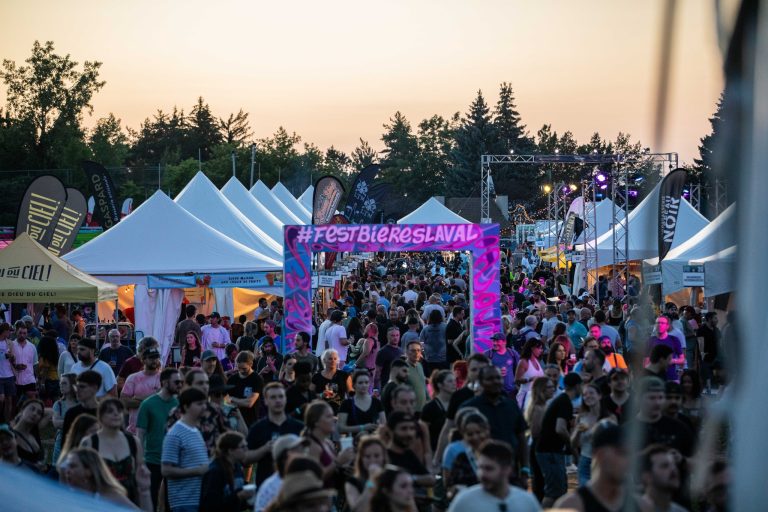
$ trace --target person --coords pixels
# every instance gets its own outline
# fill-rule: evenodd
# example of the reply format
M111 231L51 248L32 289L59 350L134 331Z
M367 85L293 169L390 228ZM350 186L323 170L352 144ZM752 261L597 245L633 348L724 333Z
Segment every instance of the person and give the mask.
M373 379L376 369L376 360L380 346L379 345L379 339L378 324L371 322L366 326L364 331L365 337L360 339L356 344L358 355L355 362L356 369L366 369L371 377L371 384L373 384Z
M139 408L143 400L159 391L161 387L160 376L161 366L160 357L160 353L156 348L151 348L144 351L142 358L144 365L143 371L137 372L128 376L125 382L121 395L121 399L128 412L128 422L127 431L134 434L136 433L136 422Z
M77 348L80 337L76 335L72 335L68 340L66 348L59 356L58 365L57 367L59 376L67 373L71 373L71 368L77 360Z
M540 335L543 340L550 340L553 338L553 334L556 324L561 323L557 315L557 308L553 305L547 305L544 311L544 319L541 323L541 328Z
M59 355L58 345L54 337L50 336L46 333L40 340L37 347L38 354L37 381L40 398L49 406L60 397L60 389L59 376L57 371Z
M272 341L276 348L276 352L280 353L282 349L282 341L280 335L278 335L276 331L277 325L275 321L270 319L264 322L263 327L265 334L263 337L258 340L259 348L263 345L264 340L268 338L272 339Z
M660 444L653 444L644 449L641 454L641 480L645 491L641 499L647 506L658 512L686 512L687 509L672 501L673 494L678 491L681 483L680 474L674 456L668 447Z
M589 481L591 474L591 456L593 427L602 419L609 416L602 406L602 392L597 385L590 383L583 387L581 405L575 419L576 424L571 435L571 446L578 451L578 478L579 486L583 486ZM615 421L615 417L611 416L610 420Z
M39 472L45 472L46 467L45 460L45 451L41 440L40 433L41 428L44 428L48 420L43 402L38 399L29 399L21 403L19 412L16 417L10 424L14 432L17 444L18 455L22 459L35 466Z
M236 360L239 350L236 344L232 343L228 343L225 348L226 357L219 361L221 364L226 376L228 377L236 372Z
M348 347L350 343L347 336L346 330L342 324L343 314L341 310L334 310L331 314L330 318L331 324L325 331L325 347L322 348L323 352L328 349L332 349L336 351L338 357L342 365L346 363ZM318 341L318 347L320 350L320 344Z
M392 411L392 395L395 389L402 385L406 385L410 387L408 376L408 364L403 360L399 359L392 362L390 373L390 380L384 387L381 393L381 399L386 416Z
M303 361L298 362L294 365L295 381L294 385L287 389L286 398L286 410L288 414L295 418L299 419L303 418L303 407L310 402L315 399L316 395L312 389L312 375L310 363Z
M182 340L181 347L181 366L188 367L201 367L202 348L199 336L195 330L189 330Z
M607 317L604 311L598 309L594 314L594 325L600 326L600 332L598 336L592 335L598 340L603 336L608 336L614 349L617 350L621 348L621 339L617 330L612 326L607 323ZM589 333L592 333L591 329Z
M38 355L37 350L34 344L28 341L27 336L27 328L24 322L18 321L15 325L15 330L16 338L13 343L10 353L14 357L11 361L14 371L16 379L15 384L17 396L29 399L33 399L37 398L37 380L35 376L35 368L38 363Z
M239 512L244 509L248 501L256 492L252 489L243 489L245 483L243 464L246 455L247 445L243 435L238 432L226 432L217 439L215 456L203 478L201 491L200 512Z
M320 363L318 358L311 351L310 340L310 336L306 331L298 331L294 339L294 347L295 351L293 354L297 362L307 362L310 366L310 373L316 373L319 369Z
M713 377L713 366L720 356L719 349L722 337L722 333L718 327L718 318L716 312L710 311L705 314L704 321L697 331L697 336L703 338L701 358L701 374L702 382L710 385Z
M338 413L341 403L351 389L351 380L346 372L339 368L340 362L338 352L334 349L327 349L323 353L321 358L323 369L312 377L312 382L315 388L315 392L332 407L334 414Z
M285 474L279 493L273 502L266 508L264 512L330 512L332 507L332 500L336 495L336 490L323 489L323 481L313 472L308 470Z
M460 490L478 483L477 472L477 461L479 448L490 436L490 428L487 420L479 411L462 416L459 428L464 450L456 455L451 462L444 465L443 476L447 495L450 499Z
M257 348L257 336L258 326L256 322L245 322L245 330L244 334L237 338L235 342L239 351L248 351L255 352Z
M509 396L516 396L516 390L515 375L520 359L520 355L512 348L507 347L506 337L502 332L497 332L491 336L492 348L484 354L490 359L492 365L497 367L501 372L504 382L504 392Z
M299 435L304 427L302 422L291 417L286 414L286 393L283 385L277 382L267 383L263 391L265 404L267 411L267 415L250 426L247 437L247 443L249 451L245 459L247 464L256 463L255 480L256 485L260 486L269 476L273 470L274 461L272 457L272 449L276 440L281 436L289 434Z
M465 321L465 317L466 313L464 308L460 306L454 306L446 327L446 340L448 347L448 361L451 363L462 359L467 350L466 342L469 335L469 329L466 328Z
M412 414L402 411L394 411L387 417L387 428L390 433L387 445L387 454L391 463L404 469L410 473L415 485L425 488L433 486L436 481L434 476L411 449L418 427L416 418Z
M202 361L201 367L205 374L209 377L215 374L221 376L226 382L227 378L220 360L214 351L210 350L204 350L201 357Z
M674 349L664 344L658 344L650 352L649 364L643 369L643 376L650 377L655 377L665 381L667 380L669 373L668 371L669 367L673 366L672 362L674 355Z
M412 479L412 475L405 470L396 466L388 465L374 478L372 485L369 512L417 512L417 508L414 497L414 484Z
M571 431L570 426L574 414L572 401L578 398L581 394L582 379L577 373L570 373L564 377L565 391L550 402L543 416L541 430L536 449L536 458L544 478L544 497L542 504L545 508L552 506L555 501L567 492L566 455L570 450Z
M368 370L355 370L351 377L354 395L342 402L338 415L338 429L341 434L352 434L365 432L372 433L381 425L385 423L385 415L382 403L379 399L370 395L370 375Z
M319 462L322 467L326 476L331 476L335 471L337 458L335 446L331 440L331 436L335 430L335 420L332 408L327 402L316 400L308 405L305 413L304 420L305 428L301 435L309 440L309 455Z
M19 456L16 434L10 425L4 423L0 425L0 463L13 467L30 471L37 474L41 471L38 466L23 459Z
M172 512L190 512L198 510L200 501L202 477L208 470L208 450L198 427L200 419L207 407L207 395L199 389L191 387L181 392L179 396L179 406L182 416L170 429L163 440L161 463L161 472L167 483L167 497Z
M66 307L62 304L57 304L54 309L55 311L55 317L52 322L52 328L57 331L58 337L67 340L73 334L72 323L68 317Z
M54 403L52 409L52 422L56 432L52 457L54 464L58 461L62 446L64 416L69 409L77 404L76 391L76 376L71 373L61 376L60 382L61 398Z
M604 370L606 358L605 354L600 348L596 348L586 351L584 359L583 370L579 375L586 383L593 383L599 386L605 395L609 393L607 372Z
M401 335L399 329L395 326L388 328L386 333L387 337L387 344L383 346L378 350L375 361L376 371L374 378L374 385L376 389L380 389L388 383L390 379L390 370L393 361L398 360L403 356L403 352L400 347Z
M688 369L683 372L680 382L682 391L682 396L681 413L687 417L694 425L697 430L703 421L704 409L702 397L702 390L701 381L698 373L694 370Z
M440 309L432 309L429 314L429 319L427 324L421 331L419 338L424 350L424 357L430 370L439 369L448 369L446 334L446 324L443 320L444 314L441 306ZM409 342L408 347L412 344Z
M576 311L573 309L569 309L566 314L566 332L571 344L575 351L580 350L584 339L588 333L586 327L580 322L576 321Z
M258 301L258 307L253 311L254 319L258 319L263 313L268 312L268 301L265 297L261 297Z
M698 429L691 420L685 415L681 413L682 397L682 387L677 382L667 381L665 384L665 395L662 408L662 413L667 417L678 420L685 425L694 436L694 445L698 441Z
M143 363L141 359L141 355L146 349L155 348L159 350L159 343L154 337L146 336L139 340L135 355L127 359L120 369L117 375L117 384L118 392L121 392L122 389L128 376L137 372L142 371L143 367Z
M218 312L212 312L209 318L210 323L202 327L201 332L202 347L204 351L212 351L216 356L220 360L226 357L225 350L226 345L230 342L229 332L220 325L221 317Z
M197 310L195 305L191 304L187 304L184 309L185 315L185 319L178 322L175 329L174 340L174 345L183 347L185 342L187 339L189 332L194 332L195 336L198 341L202 338L202 333L201 328L195 319Z
M274 471L258 488L254 504L254 512L263 512L278 495L282 486L283 480L287 474L289 463L294 467L293 460L309 458L305 456L308 450L308 440L295 434L284 434L270 442L271 446L271 457L274 462ZM314 460L309 459L316 466L316 474L318 478L322 477L322 470Z
M152 504L149 485L140 493L137 481L144 479L151 483L151 475L143 460L143 449L134 435L123 430L123 415L125 411L123 404L117 398L107 398L100 403L98 409L98 419L101 426L98 432L82 439L81 446L91 448L98 452L117 481L122 485L126 492L126 496L134 503L138 505L145 503Z
M530 390L531 383L536 378L544 375L539 359L543 351L543 342L537 338L532 338L527 340L520 355L520 359L515 372L515 382L519 387L516 397L517 401L519 407L524 407L526 397Z
M364 512L370 509L375 486L373 482L378 475L386 466L388 462L386 448L378 437L367 435L361 438L357 447L354 468L354 474L346 479L344 487L346 501L350 512Z
M660 345L665 345L671 348L673 352L671 363L667 369L666 380L679 381L678 370L678 365L681 371L685 364L685 354L683 348L682 341L670 333L671 325L670 317L661 314L656 320L656 335L649 338L647 345L648 356L655 346Z
M61 463L69 452L79 447L83 439L99 431L100 425L96 417L90 414L80 414L72 424L63 444L58 458L53 461L56 464Z
M600 343L601 349L604 353L606 357L606 360L609 364L611 368L622 368L627 369L628 367L626 362L623 356L615 351L611 343L609 338L607 336L603 336L599 341Z
M561 376L568 373L568 355L566 347L561 342L553 342L550 346L549 352L547 356L547 365L555 365L559 368Z
M731 484L731 475L728 464L725 460L717 459L709 465L706 471L706 480L704 486L704 498L706 502L704 511L708 512L725 512L730 509L729 491Z
M531 466L531 485L532 491L539 501L543 500L544 494L544 478L535 456L536 449L540 435L543 417L549 402L555 395L556 385L552 380L545 377L539 377L534 380L531 388L530 399L527 404L524 413L524 418L529 426L529 435L530 439L529 458Z
M81 310L76 310L72 314L73 333L77 333L80 337L85 337L85 321L82 314Z
M229 394L231 403L238 407L245 421L248 426L252 425L256 420L258 416L257 411L257 404L262 392L264 385L264 381L260 375L253 370L254 354L248 351L239 352L236 359L237 371L225 382L233 387Z
M270 336L265 336L261 338L260 350L261 355L255 363L255 370L264 382L270 382L278 380L279 373L283 363L283 356L276 349L276 344Z
M178 404L177 396L183 382L179 371L174 368L166 368L160 374L160 388L157 393L148 397L142 401L137 412L136 425L136 433L143 450L145 462L151 474L150 486L153 506L157 507L157 498L162 478L161 467L162 444L166 433L165 424L170 413Z
M4 322L0 324L0 422L4 423L10 421L12 414L14 402L16 395L16 382L12 360L13 358L13 342L10 338L11 327L8 323Z
M627 417L626 413L629 408L630 393L629 392L629 374L626 369L618 368L614 368L608 374L610 394L603 395L601 408L605 413L613 416L618 424L623 424Z
M108 395L116 397L117 395L116 378L111 366L105 362L95 357L96 344L94 340L86 338L78 340L78 347L77 351L78 361L71 368L71 372L78 375L86 371L94 371L100 374L101 378L101 385L95 397L100 398Z
M423 408L420 417L429 427L431 450L435 452L441 431L446 418L446 412L450 404L451 397L456 391L456 379L453 373L449 370L435 370L432 374L430 381L433 397Z
M284 357L283 363L280 369L277 381L283 384L287 389L294 385L296 378L295 370L296 358L295 354L289 354Z
M448 512L471 512L483 510L494 511L518 511L523 512L540 511L541 507L535 499L532 494L509 484L510 477L514 474L514 462L516 458L513 450L508 444L495 440L488 440L478 449L477 466L478 479L480 483L461 491L451 503Z
M121 335L119 329L112 329L107 333L108 346L102 346L99 352L99 360L103 361L109 365L115 375L117 374L124 363L127 359L134 355L131 349L121 343Z
M76 418L82 414L89 414L95 417L97 416L97 403L96 396L101 386L102 377L100 373L92 370L87 370L76 376L76 396L79 403L68 410L64 416L62 445L66 442L67 437L70 427Z
M414 390L416 394L416 411L420 412L427 400L426 379L423 366L421 361L423 349L420 341L410 341L406 347L406 362L408 369L408 382Z
M59 465L59 473L66 484L73 488L81 490L96 496L101 499L129 509L138 510L127 496L125 490L112 474L104 461L96 451L87 447L82 447L71 450ZM145 507L145 511L152 510ZM142 482L142 486L147 482Z

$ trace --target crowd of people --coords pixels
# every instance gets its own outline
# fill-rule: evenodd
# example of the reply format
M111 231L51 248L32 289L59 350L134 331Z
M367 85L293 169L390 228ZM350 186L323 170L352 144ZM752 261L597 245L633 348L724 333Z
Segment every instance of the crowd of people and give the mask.
M326 309L316 311L312 332L298 332L291 343L281 337L282 302L260 299L257 310L234 321L217 313L198 315L194 305L185 306L168 355L151 335L140 340L133 351L113 329L100 344L79 329L83 314L66 320L36 328L29 317L0 327L0 455L2 462L52 478L106 502L149 511L316 511L391 512L538 511L552 506L586 511L651 510L726 511L728 482L727 438L704 459L695 459L711 406L728 394L725 358L732 326L719 327L716 313L668 303L656 309L638 287L610 287L568 296L556 292L566 277L546 267L525 269L504 261L501 278L502 323L487 352L474 348L469 312L471 287L465 259L413 254L395 259L377 257L360 265ZM693 463L706 465L703 485L692 486Z

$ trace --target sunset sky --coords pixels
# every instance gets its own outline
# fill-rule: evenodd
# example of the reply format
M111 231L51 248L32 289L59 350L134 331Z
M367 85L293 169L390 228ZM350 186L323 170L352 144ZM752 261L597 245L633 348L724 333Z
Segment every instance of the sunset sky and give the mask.
M621 130L651 146L661 0L608 0L454 0L198 1L184 0L76 1L3 0L0 4L0 57L21 62L28 57L34 40L53 40L59 54L69 53L76 61L95 60L103 62L101 77L108 82L94 100L94 115L85 121L88 126L112 111L132 129L157 109L170 110L175 105L188 110L201 95L221 118L242 108L249 113L256 138L269 136L281 125L323 148L331 145L349 152L361 136L380 150L382 126L399 109L414 125L427 116L464 111L480 88L493 104L501 81L512 82L522 119L532 134L546 122L559 132L571 130L583 142L595 131L613 139ZM689 163L696 154L699 138L711 130L708 122L722 88L720 53L716 43L712 2L680 0L667 134L659 151L676 151Z

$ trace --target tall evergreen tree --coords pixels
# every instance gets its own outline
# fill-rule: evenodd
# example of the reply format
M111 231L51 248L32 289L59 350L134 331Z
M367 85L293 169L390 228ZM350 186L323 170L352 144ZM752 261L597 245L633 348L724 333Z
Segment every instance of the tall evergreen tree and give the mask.
M411 124L399 110L390 120L390 124L384 124L385 132L382 137L385 147L383 152L381 179L393 184L396 188L406 192L410 192L417 179L416 174L416 161L418 153L418 140L412 132Z
M379 162L378 153L372 149L369 143L365 139L359 138L360 144L353 151L351 156L352 168L352 172L355 173L372 164Z
M237 114L230 114L227 119L219 118L219 129L225 143L232 145L242 146L253 136L248 119L248 113L240 109Z
M198 149L201 158L205 160L211 156L213 147L223 142L223 138L219 130L219 125L218 120L214 117L208 104L204 102L203 98L199 97L196 104L191 110L188 121L189 127L185 146L183 150L183 157L193 157L198 156Z
M450 195L471 196L478 196L480 192L480 174L481 156L492 152L497 142L497 133L492 121L489 108L480 90L457 130L456 135L456 144L451 153L454 164L452 171L446 178L446 194Z

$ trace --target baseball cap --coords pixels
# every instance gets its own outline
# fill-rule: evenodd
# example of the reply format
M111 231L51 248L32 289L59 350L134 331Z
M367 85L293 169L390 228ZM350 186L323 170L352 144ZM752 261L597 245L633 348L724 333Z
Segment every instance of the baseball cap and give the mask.
M21 321L26 322L24 323L28 322L32 323L33 322L33 318L29 315L26 315L21 318Z
M201 360L205 361L212 358L218 358L218 356L211 350L206 350L202 353Z
M594 428L592 439L592 449L594 450L608 446L619 448L623 446L624 437L622 428L609 420L601 420Z
M96 348L96 341L90 338L81 338L78 342L78 346L83 346L93 350L97 349Z
M491 340L506 340L506 338L504 334L500 332L496 332L498 333L494 333L491 337Z
M273 460L277 460L280 456L280 455L286 451L307 443L307 439L294 434L284 434L276 439L271 450Z
M154 347L146 349L142 352L142 356L143 358L154 357L158 358L162 357L158 349Z

